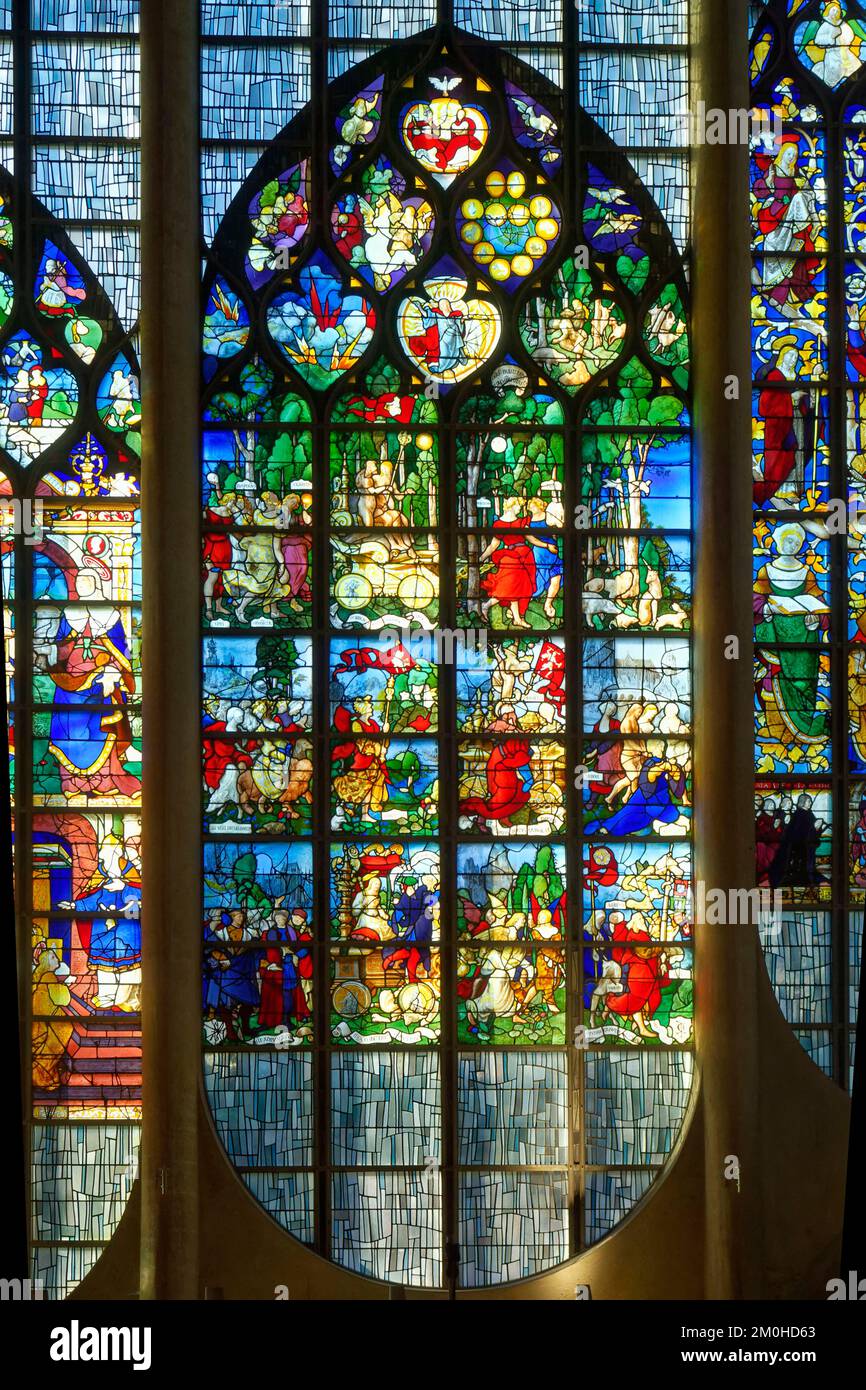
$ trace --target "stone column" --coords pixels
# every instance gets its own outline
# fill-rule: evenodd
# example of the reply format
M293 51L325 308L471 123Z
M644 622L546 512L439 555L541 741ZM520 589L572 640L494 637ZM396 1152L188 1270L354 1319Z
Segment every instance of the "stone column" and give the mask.
M748 196L748 145L739 143L728 119L728 144L695 144L693 172L694 211L693 316L695 415L697 448L695 833L696 879L709 889L748 889L755 885L753 789L751 548L750 231ZM762 1263L758 1080L758 989L760 957L755 925L712 925L696 923L697 1050L705 1125L706 1297L734 1300L755 1295ZM693 5L692 112L749 110L747 0L705 0Z
M141 1297L190 1300L199 1297L197 1116L200 1078L200 792L199 648L198 341L199 337L198 14L196 0L143 0L141 19L142 123L143 619L144 759L143 818L143 1087Z

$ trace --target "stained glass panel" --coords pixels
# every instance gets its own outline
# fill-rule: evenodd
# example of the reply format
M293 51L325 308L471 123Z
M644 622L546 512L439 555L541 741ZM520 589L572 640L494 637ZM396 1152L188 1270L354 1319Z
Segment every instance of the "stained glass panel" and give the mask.
M0 43L0 134L9 135L0 172L0 316L4 334L0 368L0 469L17 509L4 541L4 624L17 679L8 687L16 747L16 893L19 959L31 963L31 984L25 1029L31 1061L25 1095L29 1126L32 1269L50 1298L64 1298L93 1267L120 1220L137 1173L141 1091L141 573L138 506L139 370L132 339L138 316L139 79L136 5L129 0L37 0L16 8L9 37Z
M783 1014L815 1064L847 1085L853 1024L844 999L857 965L850 907L860 901L860 777L864 770L861 622L864 606L862 519L864 440L861 426L866 282L863 261L863 48L866 20L860 4L802 6L774 0L756 8L751 70L756 112L774 119L754 136L752 157L753 277L753 471L755 512L755 713L757 884L778 894L776 909L761 926L765 962Z

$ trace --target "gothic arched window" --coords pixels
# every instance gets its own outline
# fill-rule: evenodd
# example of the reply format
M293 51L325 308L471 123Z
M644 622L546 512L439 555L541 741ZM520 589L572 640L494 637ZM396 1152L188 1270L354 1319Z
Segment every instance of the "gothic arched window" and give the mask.
M866 52L866 14L858 4L781 0L761 7L752 39L751 72L756 111L763 124L752 148L755 576L758 883L781 894L781 916L763 927L765 957L782 1010L807 1052L826 1073L846 1085L852 1063L866 882L866 707L864 534L866 447L863 418L864 330L866 323L866 85L861 80Z
M135 1179L140 1127L140 728L139 371L134 333L137 316L137 46L135 5L38 0L16 8L13 29L0 38L3 117L11 115L0 174L0 513L15 843L15 893L24 1045L32 1058L26 1090L32 1271L47 1297L64 1297L86 1275L115 1231ZM12 21L5 6L0 29Z
M689 339L683 266L660 213L623 155L564 92L505 50L445 25L325 82L256 163L213 238L203 289L203 1028L205 1085L219 1136L249 1190L291 1234L354 1271L420 1286L492 1284L546 1270L608 1233L646 1191L671 1151L687 1105L692 1071ZM271 59L263 47L245 70L261 74Z

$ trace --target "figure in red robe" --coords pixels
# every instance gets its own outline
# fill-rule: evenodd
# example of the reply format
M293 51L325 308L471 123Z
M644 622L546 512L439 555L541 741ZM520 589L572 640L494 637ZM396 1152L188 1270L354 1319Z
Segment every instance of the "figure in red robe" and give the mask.
M808 395L778 388L787 384L787 379L778 366L767 371L763 378L764 384L758 399L758 418L764 422L764 458L763 477L754 481L754 500L756 506L762 506L771 501L794 473L798 463L798 452L802 455L803 479L811 457L811 446L814 434L814 411Z
M495 746L489 756L486 771L488 795L486 800L478 797L466 799L460 803L460 813L465 816L476 816L484 820L505 823L525 806L529 799L534 780L531 768L530 745L527 739L513 738Z
M40 367L36 366L29 373L31 399L26 409L30 428L41 428L43 423L43 414L48 391L48 385L46 377Z
M224 576L232 566L232 547L229 530L234 520L229 507L212 504L205 508L204 517L206 528L203 538L203 556L204 604L207 618L211 620L218 615L229 616L224 601L225 590Z
M362 243L363 237L363 223L354 203L350 208L348 200L346 208L336 213L334 217L334 240L337 247L346 260L351 262L354 248Z
M457 158L465 150L470 154L479 151L482 147L482 141L478 138L475 118L462 106L456 113L450 128L450 137L437 160L440 169L444 172L464 163L468 166L472 161L467 157L464 161Z
M526 612L537 588L536 563L533 549L522 535L509 528L528 524L529 518L517 518L512 521L493 523L497 532L479 558L479 565L489 560L492 568L481 580L481 586L490 597L482 605L483 616L487 617L492 607L497 604L511 613L512 626L528 628L530 624L524 621Z
M783 820L776 808L775 801L766 800L761 803L755 826L756 842L756 876L759 885L765 883L771 867L776 859L781 842L784 828Z
M346 405L346 414L371 423L378 421L407 424L411 422L417 400L412 396L400 396L392 392L384 392L376 397L355 396Z
M203 738L203 775L205 784L209 790L216 791L220 786L224 775L229 767L240 769L252 766L256 742L252 740L238 742L231 738L231 733L225 720L209 720L204 724L203 731L208 737ZM226 738L219 737L222 733L229 734Z
M621 967L621 992L607 994L605 1001L608 1012L620 1017L633 1019L641 1036L654 1036L645 1024L655 1013L661 1002L663 987L669 983L667 956L654 945L641 945L636 943L652 943L648 930L629 927L624 920L619 920L613 928L613 940L618 943L611 951L611 956Z
M279 947L271 945L264 950L259 969L261 991L259 1011L259 1029L264 1030L275 1029L283 1023L283 954Z

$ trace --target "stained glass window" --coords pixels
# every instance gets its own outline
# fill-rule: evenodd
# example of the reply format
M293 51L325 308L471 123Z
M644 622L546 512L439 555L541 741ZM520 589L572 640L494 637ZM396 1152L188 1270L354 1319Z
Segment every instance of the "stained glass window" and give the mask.
M136 1173L140 1112L140 847L141 737L139 489L140 401L135 325L138 315L137 188L137 6L96 0L33 0L27 25L0 35L0 110L3 170L0 174L0 508L16 846L15 890L20 958L32 961L32 987L25 1028L32 1056L28 1092L32 1269L48 1297L64 1297L92 1267L120 1219ZM11 121L13 90L29 118L18 128Z
M866 889L866 742L863 735L864 502L863 345L865 291L863 227L866 14L859 4L782 1L758 7L752 39L751 72L756 110L765 123L753 139L751 165L754 412L756 811L758 883L780 893L780 920L764 925L765 960L783 1013L808 1053L825 1072L847 1085L853 1050L861 925Z
M686 229L685 162L664 108L680 101L686 5L463 6L408 5L228 6L203 4L203 231L208 250L203 294L202 565L203 1048L206 1091L221 1142L251 1192L290 1234L355 1272L417 1286L484 1286L535 1275L606 1235L648 1190L674 1145L689 1100L693 1038L691 863L691 470L687 288L677 244L645 182L665 161L671 224Z

